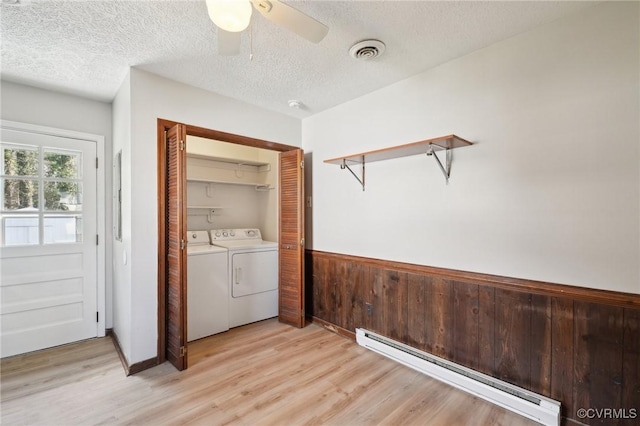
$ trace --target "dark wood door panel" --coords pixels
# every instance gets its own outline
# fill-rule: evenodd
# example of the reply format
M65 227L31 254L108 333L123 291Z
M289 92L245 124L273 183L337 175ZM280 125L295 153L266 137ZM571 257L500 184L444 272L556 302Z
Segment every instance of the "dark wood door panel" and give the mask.
M302 169L303 150L296 149L280 154L279 175L279 291L279 319L283 322L298 327L303 327L305 322L304 273L304 177Z
M186 236L186 157L184 153L184 143L186 136L186 131L184 125L176 125L167 131L166 149L167 161L167 196L166 229L167 240L166 244L167 252L166 259L167 267L166 316L166 359L179 370L187 369L187 359L183 350L187 342L186 311L186 252L184 244Z

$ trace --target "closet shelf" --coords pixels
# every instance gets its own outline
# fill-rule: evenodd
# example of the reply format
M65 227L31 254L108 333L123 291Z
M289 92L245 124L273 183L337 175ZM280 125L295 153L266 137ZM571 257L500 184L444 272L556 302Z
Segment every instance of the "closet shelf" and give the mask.
M449 179L452 159L451 153L451 149L472 145L472 143L453 134L396 146L340 157L325 160L324 163L339 165L341 169L347 169L358 181L361 185L364 192L365 188L365 163L387 160L409 156L424 154L428 156L433 156L444 175L447 183ZM444 150L447 154L444 166L436 154L438 150ZM354 165L360 165L360 170L359 175L350 167Z
M269 184L254 182L229 181L213 179L193 178L187 178L187 182L205 183L222 184L234 185L247 186L253 186L258 191L264 191L269 190L274 188Z
M271 170L270 163L250 160L235 159L231 158L223 157L219 157L197 154L187 153L187 157L193 158L197 158L212 161L234 165L239 167L242 166L250 166L255 167L257 172L267 172Z

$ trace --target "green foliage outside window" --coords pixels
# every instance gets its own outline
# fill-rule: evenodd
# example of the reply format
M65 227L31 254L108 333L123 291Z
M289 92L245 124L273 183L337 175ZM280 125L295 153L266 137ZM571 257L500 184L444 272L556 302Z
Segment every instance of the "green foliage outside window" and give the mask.
M4 173L5 177L4 188L4 210L14 210L34 208L39 209L39 190L38 186L39 162L39 152L35 150L5 147L3 151ZM78 183L67 181L47 181L46 178L63 179L77 179L80 165L78 161L79 157L74 155L46 152L44 154L43 173L45 180L43 190L46 210L69 211L67 203L60 195L65 195L65 200L76 200L79 192Z

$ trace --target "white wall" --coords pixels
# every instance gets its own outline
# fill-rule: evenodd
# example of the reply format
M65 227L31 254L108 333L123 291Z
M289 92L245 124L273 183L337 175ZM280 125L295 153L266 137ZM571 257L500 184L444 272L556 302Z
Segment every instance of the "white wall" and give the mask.
M603 289L640 293L639 70L639 2L599 4L581 13L493 45L302 121L303 147L312 161L312 181L308 187L313 192L312 229L307 229L308 247L318 250ZM326 159L420 140L452 133L477 143L472 146L454 150L452 177L448 187L434 160L422 155L367 165L365 193L348 171L322 162ZM362 65L375 73L376 61Z
M131 335L131 352L128 362L134 363L155 357L157 350L157 156L156 142L157 119L161 118L198 126L300 147L301 122L297 119L269 111L235 100L159 77L137 69L131 69L131 161L129 165L131 172L131 250L130 254L131 270L130 282L125 283L131 290L131 320L129 328Z
M132 273L129 258L131 251L132 232L131 223L132 212L131 207L132 170L131 153L131 92L130 75L128 74L122 84L113 102L113 146L112 159L121 150L121 196L122 204L121 213L122 235L121 241L113 240L113 262L111 266L113 271L113 297L114 301L113 316L114 320L113 329L123 353L127 360L131 360L132 335L131 330L131 316L132 308L131 297Z
M242 228L257 227L261 230L263 239L270 241L278 241L278 183L279 153L275 151L206 139L194 136L187 136L187 178L230 182L230 184L217 183L187 182L187 206L213 206L218 207L212 216L206 209L189 209L187 224L189 230L224 228ZM256 191L255 184L270 185L271 189ZM236 185L242 183L249 185Z
M105 262L106 270L98 272L105 276L106 290L106 313L105 324L107 328L113 327L112 316L112 277L110 265L112 248L111 244L112 236L111 169L111 146L112 142L111 131L111 104L59 93L5 81L0 81L0 117L5 120L20 122L56 128L100 135L105 136L104 156L105 162L106 200L105 198L106 214Z

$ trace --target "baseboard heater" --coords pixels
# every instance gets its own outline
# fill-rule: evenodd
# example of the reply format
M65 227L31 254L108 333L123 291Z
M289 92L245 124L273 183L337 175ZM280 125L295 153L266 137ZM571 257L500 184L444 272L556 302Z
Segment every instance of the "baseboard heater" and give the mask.
M511 411L545 425L559 426L561 417L559 402L529 391L427 353L369 331L358 328L355 333L358 344L416 370Z

